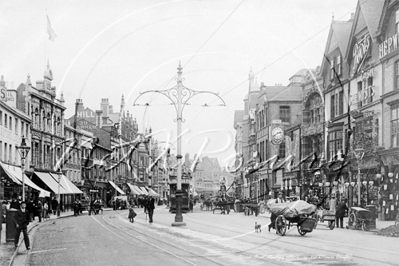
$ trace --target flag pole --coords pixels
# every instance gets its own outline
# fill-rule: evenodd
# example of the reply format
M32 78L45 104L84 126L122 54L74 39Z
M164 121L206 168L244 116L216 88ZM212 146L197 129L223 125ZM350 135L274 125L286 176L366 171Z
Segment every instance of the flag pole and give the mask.
M44 58L45 62L44 61L44 66L46 66L47 52L47 22L48 24L47 19L47 9L45 9L45 28L46 30L44 31L45 47L45 51L43 52L45 52L44 56L45 54Z

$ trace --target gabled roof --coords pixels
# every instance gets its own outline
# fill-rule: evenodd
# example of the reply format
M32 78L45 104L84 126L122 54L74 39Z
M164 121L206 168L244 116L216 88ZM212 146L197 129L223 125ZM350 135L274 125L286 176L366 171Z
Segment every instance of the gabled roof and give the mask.
M268 102L273 101L301 101L302 99L302 90L301 86L266 86L262 89L264 89L266 96L266 98Z
M324 73L324 69L326 64L330 65L327 61L325 56L327 56L330 50L330 46L332 42L332 38L334 38L337 44L342 56L345 57L347 51L349 40L351 35L350 35L353 23L353 19L352 19L348 21L336 21L332 22L324 53L324 54L321 67L321 73Z
M351 45L354 40L355 31L360 14L362 14L366 24L371 37L373 39L377 37L379 23L384 5L384 0L358 0L354 21L351 29L350 36L351 39L348 43L347 51L345 57L348 58L350 50Z
M235 110L234 117L234 123L233 127L236 128L237 124L243 121L244 116L245 112L244 110Z
M379 22L378 26L378 30L377 34L379 35L383 33L384 29L384 28L388 22L389 17L391 12L392 12L393 8L391 8L395 2L399 2L396 0L386 0L383 7L381 16Z
M366 23L372 38L375 38L378 28L378 26L385 0L359 0L358 4L360 4L360 7L363 15L366 21Z

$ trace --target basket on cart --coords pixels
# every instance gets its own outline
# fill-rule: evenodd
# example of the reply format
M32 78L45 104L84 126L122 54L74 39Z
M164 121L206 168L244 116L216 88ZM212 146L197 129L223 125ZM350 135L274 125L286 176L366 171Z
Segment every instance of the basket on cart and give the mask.
M331 229L329 230L333 230L335 226L335 211L333 210L323 210L323 211L321 219L322 222L327 221L328 221L328 227Z
M273 199L267 203L268 210L272 213L272 217L276 217L275 221L272 220L272 225L274 221L274 228L276 229L276 233L282 236L284 236L288 228L288 231L291 226L297 226L298 233L302 236L306 235L306 233L312 232L317 222L314 218L310 217L316 212L316 206L301 200L293 202L285 203L275 203Z

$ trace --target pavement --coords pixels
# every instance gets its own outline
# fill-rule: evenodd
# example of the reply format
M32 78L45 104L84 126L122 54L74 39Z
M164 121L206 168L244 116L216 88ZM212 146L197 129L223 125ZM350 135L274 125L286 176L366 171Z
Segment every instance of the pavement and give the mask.
M6 242L5 223L2 223L2 230L0 236L0 266L4 265L10 266L25 265L26 259L28 258L29 252L27 251L23 242L23 238L21 237L16 249L13 242ZM30 236L31 243L32 245L34 234L37 228L46 223L59 219L73 216L73 211L68 211L66 212L61 212L59 218L55 215L51 215L50 219L43 220L40 224L37 219L36 219L28 225L28 232ZM381 221L377 219L376 224L377 230L388 227L394 224L394 221ZM266 211L262 214L259 214L259 217L270 218L270 213ZM194 212L200 212L198 203L194 208ZM344 224L347 224L348 219L346 216L344 219ZM105 208L104 211L111 211L113 208ZM84 213L80 215L87 215L87 212L82 212ZM161 208L167 208L162 206L156 207ZM242 213L243 217L245 215Z
M6 224L2 222L2 229L0 232L0 266L9 266L13 265L18 256L18 262L25 262L28 252L26 248L23 240L22 233L17 248L14 247L14 242L6 242ZM33 236L36 229L43 224L59 219L73 216L75 212L71 211L64 211L66 212L61 212L59 218L55 215L50 215L50 219L45 219L47 220L42 219L42 222L39 223L38 218L28 224L28 232L31 244L31 250L32 248ZM104 211L112 210L112 208L104 208ZM84 211L81 215L88 215L87 211ZM16 263L21 264L25 265L25 263Z

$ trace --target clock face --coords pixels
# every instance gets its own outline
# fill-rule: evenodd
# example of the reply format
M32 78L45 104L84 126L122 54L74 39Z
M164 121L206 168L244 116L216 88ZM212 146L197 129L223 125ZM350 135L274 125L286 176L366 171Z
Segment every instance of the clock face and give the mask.
M275 139L281 139L283 136L283 130L280 128L277 127L272 130L272 135L273 135Z

